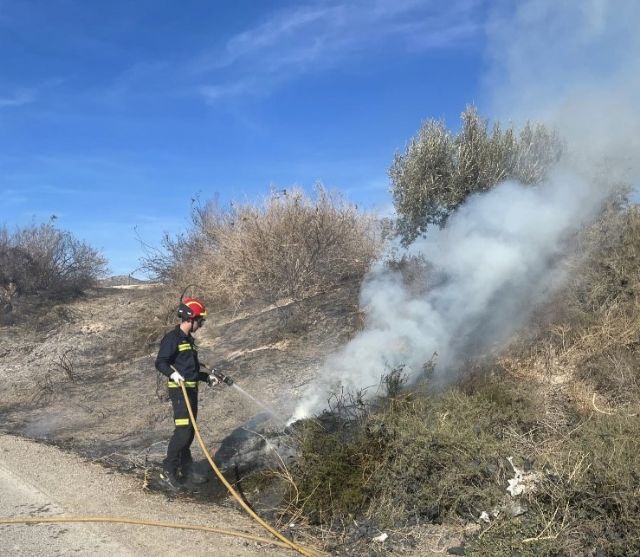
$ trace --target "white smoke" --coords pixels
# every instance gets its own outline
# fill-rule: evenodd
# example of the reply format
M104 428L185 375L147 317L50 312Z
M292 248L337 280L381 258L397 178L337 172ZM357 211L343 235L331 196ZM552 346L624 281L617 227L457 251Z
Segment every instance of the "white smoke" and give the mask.
M513 3L514 7L495 11L488 24L488 39L487 56L489 64L484 81L493 116L498 119L545 121L560 131L578 161L574 161L573 169L592 178L597 171L593 168L606 160L607 170L625 173L620 179L638 176L640 141L640 45L640 3L635 0L527 0Z
M526 187L507 181L485 194L472 196L449 220L445 229L431 231L408 248L408 254L421 256L433 266L437 280L417 294L405 286L401 275L379 262L364 281L360 303L366 314L366 328L342 349L327 360L317 380L311 385L294 413L296 419L323 410L329 394L340 386L352 391L378 385L382 375L401 365L411 378L417 378L436 352L435 378L444 384L465 358L500 346L525 320L537 304L562 282L566 238L595 216L613 187L621 182L633 183L640 173L640 49L634 26L640 22L640 3L629 1L612 2L531 0L506 13L494 13L490 27L489 54L494 56L490 73L499 116L542 121L558 130L569 146L570 155L540 186Z

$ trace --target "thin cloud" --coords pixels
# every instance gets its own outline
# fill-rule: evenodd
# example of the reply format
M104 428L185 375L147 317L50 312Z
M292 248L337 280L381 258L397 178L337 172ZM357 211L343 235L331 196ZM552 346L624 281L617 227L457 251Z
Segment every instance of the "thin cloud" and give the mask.
M202 86L199 91L208 103L214 103L224 98L237 96L238 95L252 92L255 84L252 80L242 80L235 82L230 82L217 85L212 85Z
M339 6L327 9L303 8L297 8L293 11L280 13L253 29L241 33L228 40L225 50L225 54L218 63L219 67L229 66L242 57L251 56L265 48L271 48L280 44L289 37L297 41L298 34L306 32L310 26L339 25L340 21L344 16L344 7Z
M0 97L0 108L6 108L22 106L28 104L32 103L36 100L35 90L22 90L9 95Z
M22 205L27 203L30 201L30 197L26 195L23 189L16 189L3 187L2 193L3 205L6 207L17 205Z
M94 98L109 105L115 106L120 105L134 97L146 97L149 87L159 90L166 89L166 84L174 78L174 70L167 61L157 60L136 61L117 75L109 85L96 92Z
M467 45L477 34L481 29L479 22L469 21L464 21L457 25L453 25L444 29L429 30L420 25L414 25L413 30L408 39L408 46L413 51L419 51L431 49L441 49Z
M387 48L410 52L465 46L478 35L480 28L480 0L457 0L443 7L440 3L411 0L379 0L374 3L361 1L345 3L315 4L278 11L254 27L232 36L221 49L207 51L190 64L189 73L213 81L197 90L209 102L232 96L244 95L259 91L268 92L281 83L307 73L323 71L357 60L367 49L383 45ZM259 80L261 86L258 90L246 84Z
M353 1L313 2L268 12L258 24L235 34L217 46L206 45L188 59L142 60L134 63L119 74L109 86L96 93L96 97L110 103L119 104L148 95L151 87L156 94L187 96L195 94L211 105L228 99L268 95L285 83L309 74L316 74L359 61L365 63L369 51L397 51L401 56L436 49L465 48L480 35L483 0L455 0L445 5L433 0L358 0Z

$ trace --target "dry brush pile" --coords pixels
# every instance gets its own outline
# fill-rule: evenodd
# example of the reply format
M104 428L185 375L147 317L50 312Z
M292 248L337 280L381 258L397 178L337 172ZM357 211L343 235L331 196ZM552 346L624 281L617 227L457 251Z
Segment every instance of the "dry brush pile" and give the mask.
M353 206L319 186L312 197L297 189L273 193L261 204L234 204L224 211L211 203L193 207L192 228L187 234L175 237L165 237L162 250L149 253L144 260L144 268L167 284L183 287L195 282L207 300L219 307L237 307L252 301L271 303L283 298L298 299L351 280L360 280L379 250L375 220Z

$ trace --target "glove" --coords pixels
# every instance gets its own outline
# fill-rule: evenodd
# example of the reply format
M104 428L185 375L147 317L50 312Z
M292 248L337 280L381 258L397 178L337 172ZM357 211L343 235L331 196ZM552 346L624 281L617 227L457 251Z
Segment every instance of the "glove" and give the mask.
M219 379L212 374L211 374L208 376L207 383L210 387L213 387L219 384L220 383Z
M174 381L176 383L184 382L184 378L178 371L174 371L170 376L170 379Z

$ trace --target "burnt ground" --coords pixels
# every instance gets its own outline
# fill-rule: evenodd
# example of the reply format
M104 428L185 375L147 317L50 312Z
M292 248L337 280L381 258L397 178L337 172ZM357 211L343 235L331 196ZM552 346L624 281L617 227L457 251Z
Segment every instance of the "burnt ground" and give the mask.
M171 411L161 376L154 370L154 359L163 328L149 325L149 312L161 295L157 289L135 288L101 288L66 307L64 312L54 307L35 324L21 323L0 328L0 375L4 385L1 405L1 431L56 443L91 457L124 466L157 465L162 458L172 427ZM325 355L345 340L353 329L355 289L336 290L300 303L262 309L243 314L212 316L196 336L201 361L224 370L245 390L279 412L286 419L301 389L317 371ZM211 389L201 384L199 422L204 437L211 446L218 446L234 429L261 413L261 408L232 388L221 386Z
M0 405L0 432L52 444L113 469L139 477L141 484L151 479L151 488L173 428L170 405L163 384L153 365L159 340L168 327L164 316L149 316L169 306L165 293L152 286L100 288L66 306L51 306L32 320L17 320L13 325L0 327L0 376L4 390ZM360 320L357 303L358 285L348 284L341 288L298 302L228 314L212 315L196 336L201 361L225 370L242 387L287 419L303 387L317 374L325 357L352 336ZM281 445L281 454L287 454L286 436L279 436L283 428L235 389L223 385L212 389L201 385L198 421L203 437L230 481L237 481L239 473L237 443L264 449L264 442L255 443L254 431L271 432ZM193 450L201 470L211 475L211 481L190 495L204 501L219 503L227 497L194 441ZM278 501L275 493L250 494L246 497L260 512L267 513ZM259 450L246 458L251 459L257 454L277 465L277 457L268 450Z

